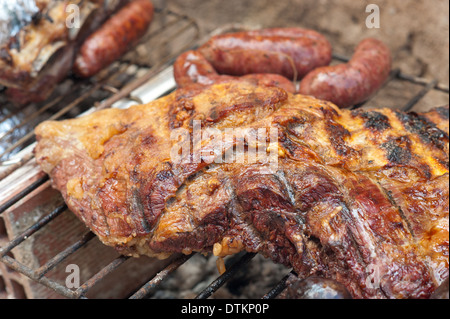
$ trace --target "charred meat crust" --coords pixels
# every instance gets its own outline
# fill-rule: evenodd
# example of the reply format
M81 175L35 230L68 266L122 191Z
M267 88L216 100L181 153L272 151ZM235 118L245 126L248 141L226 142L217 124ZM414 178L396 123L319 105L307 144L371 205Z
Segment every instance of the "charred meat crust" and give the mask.
M387 116L376 111L356 110L352 111L352 116L360 116L363 120L364 118L364 127L377 131L382 132L387 129L391 128L391 126L389 122L389 118Z

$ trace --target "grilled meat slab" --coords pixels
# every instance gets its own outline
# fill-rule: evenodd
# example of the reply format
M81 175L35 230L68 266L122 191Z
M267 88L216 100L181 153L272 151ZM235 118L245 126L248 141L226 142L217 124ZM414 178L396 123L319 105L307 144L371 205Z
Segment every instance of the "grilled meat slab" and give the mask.
M258 252L275 261L293 267L300 277L317 276L333 279L344 285L355 298L428 298L448 276L449 206L448 164L449 142L448 105L423 114L404 113L389 109L340 110L335 105L306 96L290 94L279 88L232 82L205 87L193 87L179 90L150 104L135 106L125 110L107 109L81 118L57 122L44 122L36 130L38 142L35 152L37 161L50 176L54 187L60 190L71 210L106 244L127 255L148 255L163 258L173 253L211 252L220 257L241 251ZM277 151L277 165L265 158L237 160L252 148L262 146L268 151ZM181 135L176 132L188 132L191 150L175 160ZM196 124L201 123L202 130L215 129L215 138L193 139ZM258 129L276 129L278 133L276 141L254 138ZM247 129L245 138L225 139L227 129ZM236 154L235 161L220 161L229 152Z

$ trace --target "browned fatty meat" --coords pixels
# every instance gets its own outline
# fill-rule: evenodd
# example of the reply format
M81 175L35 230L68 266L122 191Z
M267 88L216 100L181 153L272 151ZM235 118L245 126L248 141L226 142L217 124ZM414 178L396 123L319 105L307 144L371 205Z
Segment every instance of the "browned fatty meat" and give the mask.
M333 104L307 96L290 94L278 87L261 87L248 82L231 82L208 86L184 88L153 102L124 110L107 109L73 120L44 122L36 130L38 142L35 152L37 161L50 176L54 187L60 190L69 208L106 244L114 247L124 255L148 255L163 258L175 253L211 252L220 257L241 251L256 252L294 269L300 278L317 277L333 280L344 286L354 298L429 298L448 276L449 206L448 164L449 144L449 107L438 107L426 113L405 113L387 108L354 110L340 109ZM240 155L246 155L254 147L277 156L238 160ZM194 139L198 126L203 131L214 129L214 138ZM276 128L276 139L262 138L256 134L262 130L267 132ZM244 130L246 135L226 140L228 130ZM183 150L178 147L182 138L188 139L190 147ZM234 154L234 160L224 160L229 153Z

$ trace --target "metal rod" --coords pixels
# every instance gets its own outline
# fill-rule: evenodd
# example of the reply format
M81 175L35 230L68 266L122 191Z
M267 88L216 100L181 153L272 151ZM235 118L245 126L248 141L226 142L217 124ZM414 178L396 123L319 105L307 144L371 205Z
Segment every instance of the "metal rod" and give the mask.
M234 264L224 273L220 276L198 295L197 294L196 299L206 299L208 298L221 287L234 275L235 275L238 270L256 256L256 253L247 253Z
M5 164L4 162L0 164L3 165L8 166L8 168L7 168L0 173L0 181L5 178L17 169L21 167L35 156L34 155L31 151L30 153L24 155L24 156L13 163L9 165ZM1 215L1 211L0 209L0 213Z
M175 16L177 20L173 20L168 23L164 23L161 27L151 32L143 38L143 39L139 42L144 43L155 37L159 34L163 32L167 29L180 22L185 21L182 16Z
M0 142L1 141L16 130L22 127L27 124L31 121L36 118L47 110L55 105L63 99L63 96L59 96L49 103L46 104L46 105L35 112L28 116L15 126L13 127L9 130L1 134L0 138Z
M335 53L332 54L332 58L333 58L341 62L344 62L345 63L349 61L350 59L350 58L344 55L339 54Z
M51 116L48 120L55 120L71 110L72 108L76 106L87 97L89 96L93 93L100 88L101 85L102 84L98 83L92 87L83 94L77 98L71 103L69 105L62 109L58 112ZM34 137L34 131L31 131L5 150L4 152L0 154L1 159L4 155L9 153L15 149L22 144Z
M281 279L279 283L271 290L262 297L262 299L273 299L277 297L287 286L287 281L291 275L296 275L294 271L291 271L291 272Z
M438 82L436 78L435 80L431 81L416 95L410 100L409 100L407 104L405 104L402 108L402 110L406 112L407 111L411 110L427 93L434 88L435 88Z
M113 104L118 101L125 98L131 94L135 90L140 87L165 68L169 65L169 62L178 56L178 53L174 53L169 55L164 59L154 65L147 73L131 82L128 85L124 86L120 92L112 96L101 103L97 107L96 105L96 110L100 110L108 108ZM185 45L182 50L187 49L190 45Z
M141 43L154 38L158 39L162 37L156 37L158 34L168 30L173 32L172 27L182 22L186 22L188 24L180 29L174 31L172 37L178 36L188 29L189 27L193 27L197 34L193 37L193 41L198 38L199 28L196 21L186 16L177 14L169 10L157 10L158 13L175 17L175 19L165 24L160 28L152 32L139 43ZM4 132L2 136L0 136L0 141L8 136L16 129L25 125L30 121L34 119L51 107L61 101L64 96L59 96L54 100L45 105L39 110L28 117L14 128L10 129L8 132ZM86 92L82 97L76 99L76 103L74 102L47 120L55 120L65 114L96 90L99 86L95 86ZM7 148L0 156L1 159L7 154L8 154L34 137L34 132L29 132ZM121 73L120 70L115 70L100 82L103 83L109 81L114 77ZM160 46L169 41L168 37L164 37L161 42ZM120 98L127 98L128 94L120 94ZM175 58L173 56L169 56L167 60ZM131 96L130 99L135 100L139 103L140 102ZM187 46L178 51L182 52ZM73 94L72 90L68 95ZM104 108L104 103L101 108Z
M68 298L73 298L71 299L77 298L77 294L73 291L62 285L56 281L50 279L46 277L42 277L38 279L34 279L35 275L34 271L28 267L20 263L12 257L8 256L0 257L0 260L10 268L17 272L22 274L26 276L51 289L59 294Z
M79 240L61 252L48 261L47 263L40 267L36 271L36 278L39 279L63 261L70 255L77 251L78 249L82 247L96 236L92 232L88 232Z
M153 279L148 282L143 286L135 293L129 299L142 299L149 295L153 289L157 287L160 283L187 261L192 257L195 253L188 255L182 255L170 264L157 274Z
M21 113L26 108L25 104L24 106L19 107L5 116L0 119L0 124L9 119ZM4 106L3 104L2 106Z
M47 175L43 175L43 176L32 183L28 184L24 189L15 195L10 199L0 206L0 215L16 203L34 190L41 185L48 181L48 177Z
M7 244L0 252L0 260L14 270L50 288L60 294L69 298L87 298L83 296L94 286L128 259L129 257L121 256L117 258L88 280L78 289L74 291L45 276L55 267L94 237L94 235L90 232L76 242L59 253L36 270L32 270L6 254L16 247L63 212L68 207L64 206L58 208L33 225L22 234ZM95 90L101 90L100 86L106 85L106 90L112 86L106 83L122 74L125 64L123 59L117 68L111 67L107 76L94 85L88 81L88 88L82 91L81 96L77 96L71 103L52 116L47 120L54 120L58 119L71 110L82 101L91 96ZM199 29L195 21L187 17L170 12L156 9L158 13L167 14L175 16L175 20L168 20L159 30L151 32L144 40L152 38L156 35L170 30L171 27L177 26L184 22L188 22L188 27L178 28L173 37L178 36L190 26L194 28L196 33L193 37L193 41L197 39L199 33ZM75 91L82 89L81 82L75 81L75 88L65 96L61 95L46 104L34 113L26 117L15 129L24 126L37 118L46 111L72 95ZM49 179L46 174L42 179L31 184L0 207L0 212L4 212L43 183ZM10 174L33 158L33 153L27 154L8 165L8 169L3 171L2 179ZM33 132L29 132L12 145L7 145L9 149L0 154L0 158L4 156L33 138ZM161 59L164 63L156 64L156 66L163 66L192 44L183 46L178 52ZM3 118L2 121L14 116L27 107L15 109ZM0 136L0 140L4 140L14 130L12 129ZM128 82L130 78L121 78L119 87ZM177 267L173 264L165 270L169 272L175 271ZM161 272L154 281L162 280L164 276ZM158 42L165 43L169 39L165 37ZM155 68L152 76L159 71ZM179 265L185 262L181 259ZM110 90L113 95L115 90ZM134 72L130 76L136 76ZM135 65L142 68L140 64ZM124 98L128 98L127 94Z
M406 74L400 71L397 77L397 78L401 80L407 81L415 84L424 85L428 85L430 82L430 80L425 78L415 76ZM445 93L449 94L449 86L440 83L436 83L434 87L434 89L441 91Z
M77 293L78 298L80 298L84 297L87 292L94 286L100 282L106 276L112 272L125 262L125 261L129 259L131 257L125 256L120 256L114 260L87 281L76 290L76 295Z
M9 243L7 246L0 248L0 256L4 256L14 248L20 244L33 234L51 221L57 216L59 215L67 209L67 205L62 205L54 210L49 214L40 219L39 221L31 226L24 232L11 241Z
M187 24L182 27L174 31L173 30L169 30L172 32L172 35L164 38L160 45L166 45L169 43L170 43L177 37L192 26L197 26L194 24Z

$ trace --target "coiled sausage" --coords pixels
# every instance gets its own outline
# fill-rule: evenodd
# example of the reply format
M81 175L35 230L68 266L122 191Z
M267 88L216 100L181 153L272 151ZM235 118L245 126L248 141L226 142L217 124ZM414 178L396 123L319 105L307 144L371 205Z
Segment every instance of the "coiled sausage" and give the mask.
M383 84L387 79L391 70L392 59L389 48L382 42L371 37L360 42L355 51L351 59L348 63L325 67L320 67L306 75L300 83L299 93L313 96L319 99L330 101L340 107L349 107L365 101L381 88Z
M259 85L280 87L291 93L295 93L296 89L295 84L279 74L248 74L242 77L226 75L220 75L199 51L189 50L178 57L174 64L174 77L178 87L184 87L195 84L200 85L210 85L219 83L239 81L251 82Z

